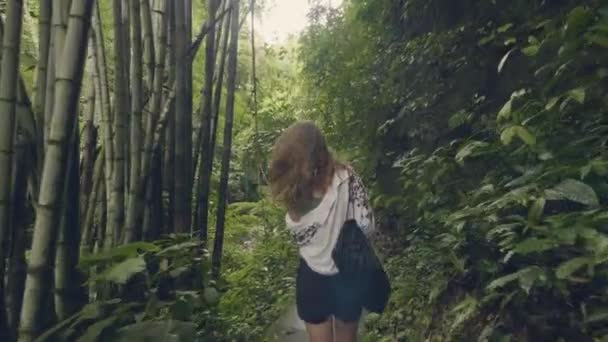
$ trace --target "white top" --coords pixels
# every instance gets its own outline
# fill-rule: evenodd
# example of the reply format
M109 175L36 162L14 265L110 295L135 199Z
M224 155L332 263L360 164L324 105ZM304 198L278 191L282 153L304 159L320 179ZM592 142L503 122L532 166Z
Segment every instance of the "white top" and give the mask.
M293 221L287 213L286 218L286 223L294 236L299 248L299 252L301 256L312 270L320 274L327 275L337 274L338 270L332 258L332 251L335 245L344 222L348 219L354 218L364 233L368 236L375 230L374 220L367 193L359 177L350 169L340 169L335 172L332 182L318 206L304 215L297 221Z

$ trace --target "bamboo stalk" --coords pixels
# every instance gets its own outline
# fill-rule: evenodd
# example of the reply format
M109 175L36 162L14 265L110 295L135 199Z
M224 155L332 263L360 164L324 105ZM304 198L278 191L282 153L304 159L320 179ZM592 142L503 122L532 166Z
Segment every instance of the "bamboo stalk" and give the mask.
M51 262L55 259L53 255L57 236L57 225L62 206L61 199L61 191L67 166L67 145L77 119L78 98L80 90L85 59L89 23L93 2L89 0L73 0L71 8L64 50L57 69L53 119L49 137L44 165L32 246L20 323L19 341L32 341L41 332L44 309L51 299L50 286L52 274Z
M228 181L231 153L232 135L232 131L234 111L234 104L236 89L237 60L239 28L238 22L239 14L239 0L233 0L233 9L231 27L231 32L228 62L228 74L227 81L228 91L226 101L226 112L224 130L224 141L222 161L222 166L218 197L217 222L212 259L212 273L216 280L220 273L221 261L223 248L225 217L227 198Z
M133 242L141 238L141 228L143 209L144 194L140 190L142 182L141 168L142 156L140 152L142 143L142 117L143 101L142 56L141 17L139 1L130 1L130 15L132 52L131 63L131 93L132 97L131 104L130 147L130 170L129 197L126 220L124 243L128 243Z
M0 318L0 339L8 340L8 325L5 308L5 292L4 286L6 245L5 238L11 230L11 214L12 210L11 185L12 175L16 118L16 109L20 40L22 25L23 2L18 0L12 0L8 2L6 32L3 32L2 43L2 53L0 81L0 127L0 281Z

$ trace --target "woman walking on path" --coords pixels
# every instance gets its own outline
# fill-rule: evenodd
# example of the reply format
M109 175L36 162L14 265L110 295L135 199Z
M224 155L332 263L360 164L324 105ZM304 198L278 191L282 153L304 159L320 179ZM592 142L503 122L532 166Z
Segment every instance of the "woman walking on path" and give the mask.
M312 122L299 122L286 129L275 143L270 168L270 185L273 198L287 209L286 222L296 240L301 259L296 282L296 302L299 316L305 323L311 342L356 342L358 323L364 307L371 311L380 312L384 309L390 288L386 276L380 266L377 272L354 272L352 277L337 265L344 265L344 254L354 260L368 254L374 255L366 239L375 229L373 214L368 200L368 196L359 176L350 167L334 159L320 130ZM363 243L354 244L355 238L342 236L349 225L355 225Z

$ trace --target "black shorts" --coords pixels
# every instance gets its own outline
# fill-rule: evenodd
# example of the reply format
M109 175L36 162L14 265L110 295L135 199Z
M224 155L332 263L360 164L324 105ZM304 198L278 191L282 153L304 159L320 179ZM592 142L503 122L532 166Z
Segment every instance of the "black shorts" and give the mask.
M306 322L312 324L319 324L333 317L345 322L353 322L359 320L363 308L365 292L357 282L347 281L342 278L339 274L329 276L316 273L301 259L297 274L296 285L296 300L298 313L301 319Z

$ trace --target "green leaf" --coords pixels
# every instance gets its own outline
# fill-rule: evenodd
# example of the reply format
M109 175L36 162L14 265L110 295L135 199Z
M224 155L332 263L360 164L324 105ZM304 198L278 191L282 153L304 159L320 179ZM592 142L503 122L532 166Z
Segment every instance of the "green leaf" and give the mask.
M543 252L557 247L557 243L551 239L527 238L529 239L524 240L516 245L514 249L515 253L526 255L526 254Z
M503 33L507 31L511 28L513 27L513 23L508 23L504 25L503 25L496 29L498 33Z
M582 6L578 6L571 11L568 15L567 23L566 28L566 33L571 36L577 35L585 30L586 26L593 20L593 16L590 10Z
M476 151L489 145L488 143L480 141L472 141L459 150L455 157L456 162L457 162L462 165L467 157L474 156Z
M534 266L532 267L526 268L519 278L519 283L521 288L529 295L530 290L537 281L537 280L541 279L545 276L543 270L539 267Z
M530 133L527 129L522 126L515 126L517 136L528 145L533 147L536 143L536 137Z
M104 274L103 279L119 284L125 284L132 276L145 270L146 264L144 258L140 256L141 257L132 258L125 260L119 264L115 265L111 268Z
M512 99L508 100L510 101L507 101L498 114L497 119L499 121L502 119L507 119L510 117L512 109Z
M604 321L608 320L608 309L602 308L603 309L594 310L594 312L587 316L586 320L585 321L587 324L592 323Z
M600 159L596 159L591 162L591 165L593 172L599 176L604 176L608 175L608 161Z
M517 41L518 40L514 37L510 37L505 40L504 45L507 46L515 44Z
M580 176L581 180L584 180L589 174L592 170L592 166L591 164L587 164L587 165L581 168L580 171Z
M539 222L544 210L545 205L546 201L545 198L541 197L542 198L538 198L535 202L533 202L529 210L528 217L528 219L532 222Z
M565 279L569 278L572 274L582 267L592 263L594 259L587 257L577 257L560 264L556 270L556 277L560 279Z
M585 97L586 92L584 88L575 88L577 89L573 89L568 92L569 96L576 101L581 104L584 104L586 95Z
M552 110L559 101L562 98L558 96L550 98L545 107L546 110Z
M522 49L522 53L529 57L533 57L537 55L539 51L539 45L530 45Z
M488 290L494 290L503 287L512 282L519 279L521 284L523 277L523 288L528 291L536 280L541 276L543 272L541 268L537 266L531 266L513 273L496 279L491 282L487 287Z
M599 199L592 187L580 181L573 179L566 179L555 187L546 191L545 194L548 195L547 199L560 200L567 199L575 202L594 207L599 206Z
M532 45L539 45L540 43L540 41L534 36L529 36L528 38L528 42Z
M530 133L527 129L522 126L517 125L513 125L503 130L500 137L501 141L504 145L509 145L512 141L515 136L519 138L525 143L530 146L534 146L536 143L536 137Z
M101 341L101 338L105 330L111 327L115 323L118 318L117 316L113 315L100 321L95 322L95 323L88 327L84 334L77 339L77 342L92 342Z
M597 45L603 48L608 48L608 37L604 35L598 34L591 34L586 36L586 38L589 42Z
M501 142L505 145L507 145L511 144L512 141L514 136L515 136L515 131L512 126L502 131L500 138Z
M498 73L500 73L504 67L509 57L515 49L516 48L513 48L506 53L501 60L498 66ZM507 43L504 44L508 45ZM509 110L510 112L510 107ZM500 114L499 115L500 117Z

